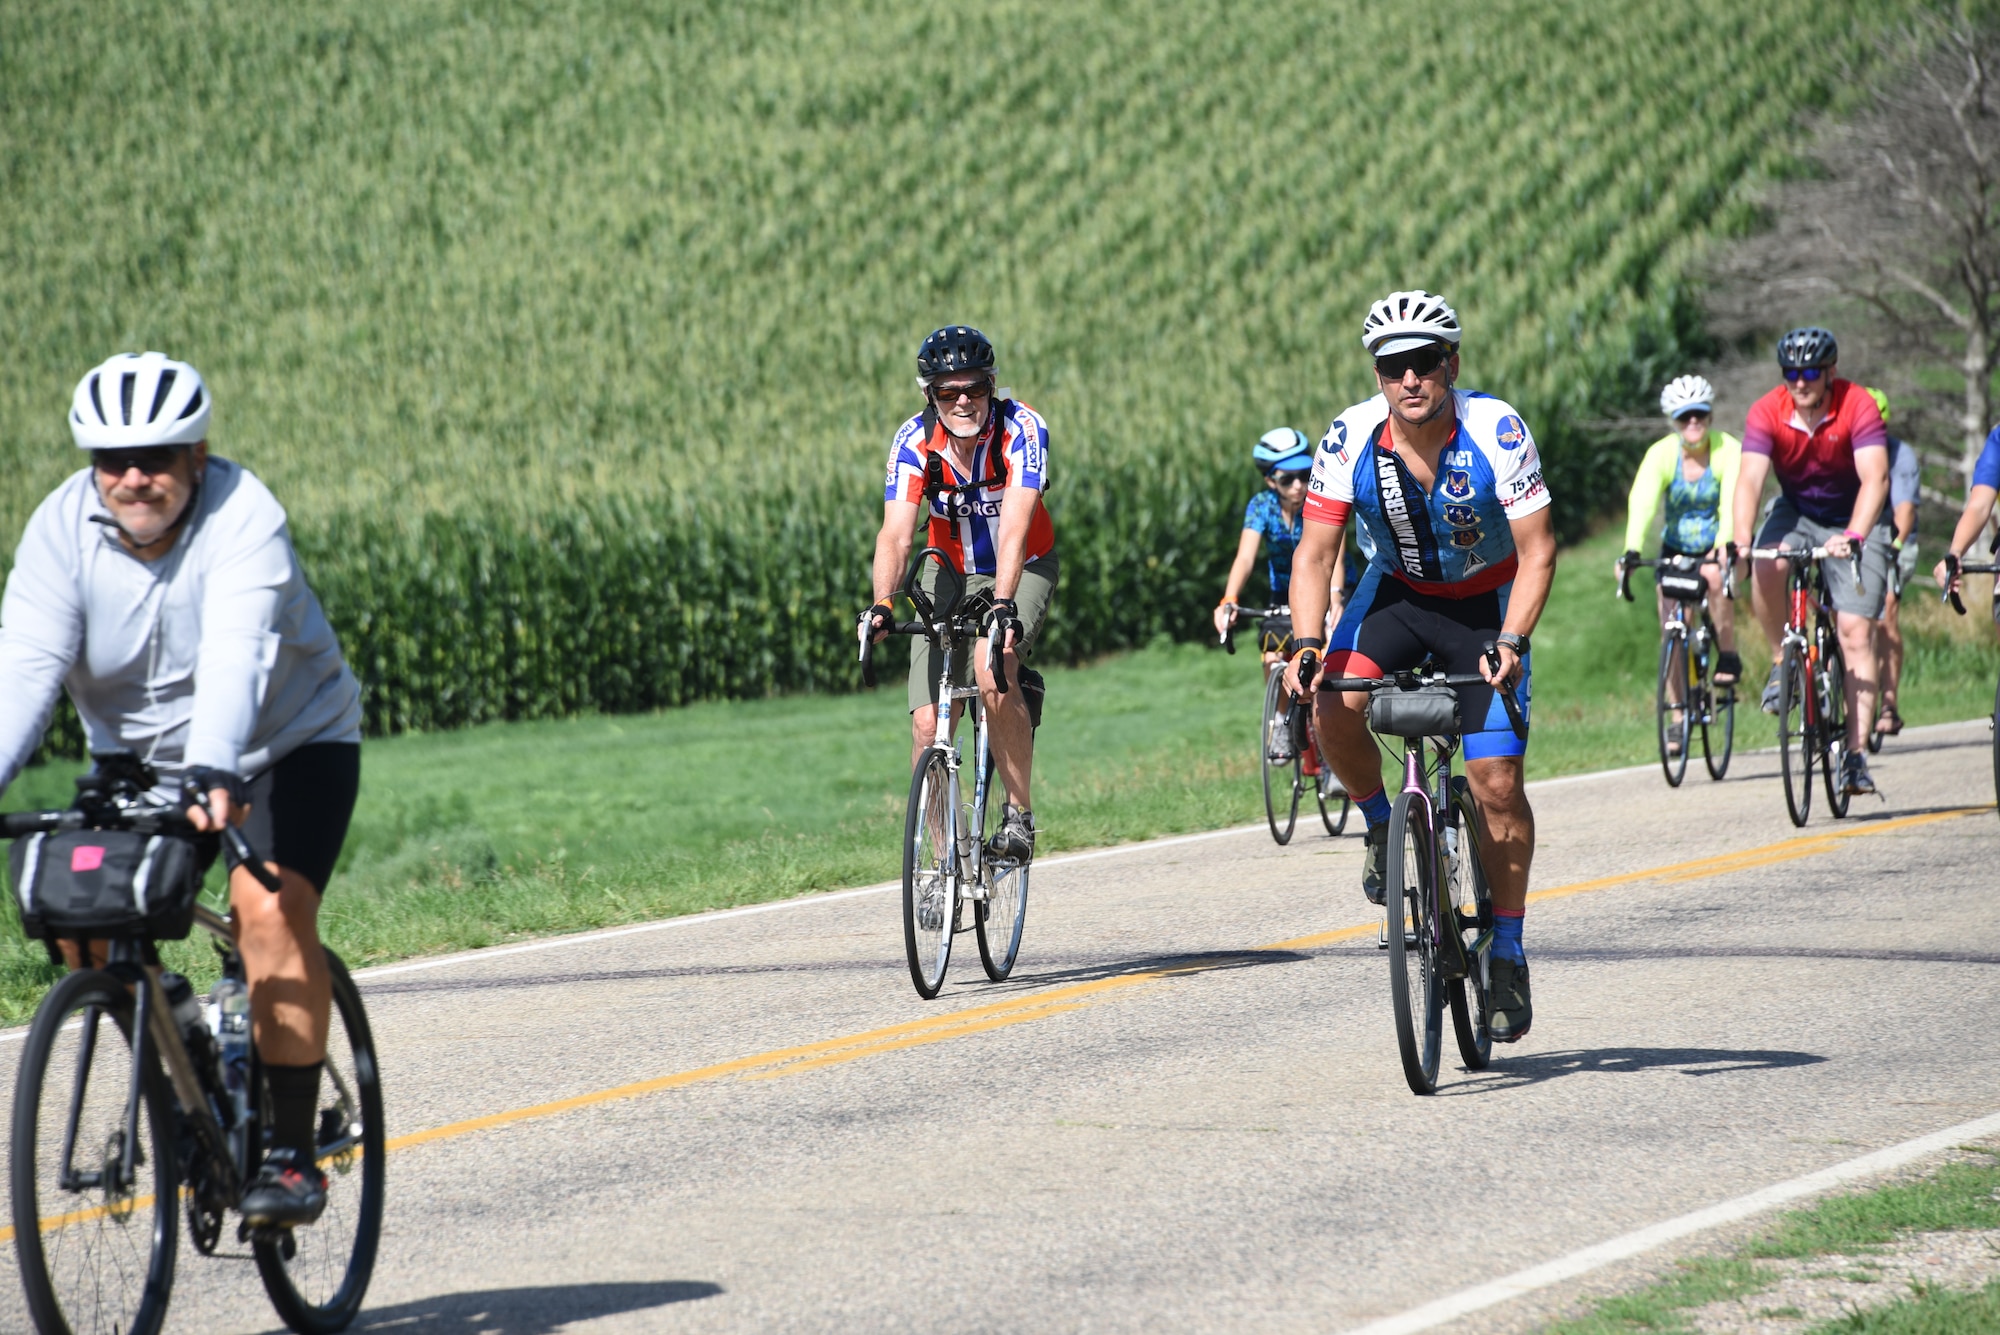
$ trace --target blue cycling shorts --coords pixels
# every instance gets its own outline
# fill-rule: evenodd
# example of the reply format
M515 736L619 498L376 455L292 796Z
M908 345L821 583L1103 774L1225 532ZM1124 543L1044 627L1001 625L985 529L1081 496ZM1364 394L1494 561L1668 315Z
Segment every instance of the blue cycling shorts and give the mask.
M1419 592L1378 567L1370 566L1346 606L1327 648L1327 678L1380 676L1415 668L1429 660L1435 668L1454 675L1478 673L1486 643L1495 639L1504 623L1512 583L1461 599ZM1466 723L1462 752L1466 759L1524 756L1527 739L1514 735L1501 698L1491 686L1459 687L1461 719ZM1524 718L1529 718L1531 655L1524 659L1517 691Z

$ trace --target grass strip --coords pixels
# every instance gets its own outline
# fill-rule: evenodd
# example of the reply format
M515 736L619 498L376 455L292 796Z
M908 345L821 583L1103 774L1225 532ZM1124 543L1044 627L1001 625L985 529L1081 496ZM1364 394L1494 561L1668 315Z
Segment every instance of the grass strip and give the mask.
M1641 1331L1671 1333L1693 1330L1683 1315L1710 1303L1742 1298L1774 1286L1782 1272L1760 1261L1818 1256L1864 1256L1907 1233L2000 1228L2000 1154L1969 1146L1988 1157L1988 1162L1949 1162L1915 1179L1825 1199L1806 1209L1786 1213L1767 1231L1724 1256L1682 1259L1668 1276L1633 1292L1598 1302L1588 1314L1548 1326L1549 1335L1621 1335ZM1961 1332L2000 1330L2000 1283L1971 1294L1926 1289L1903 1301L1816 1327L1814 1332ZM1797 1314L1776 1308L1763 1315L1777 1317Z

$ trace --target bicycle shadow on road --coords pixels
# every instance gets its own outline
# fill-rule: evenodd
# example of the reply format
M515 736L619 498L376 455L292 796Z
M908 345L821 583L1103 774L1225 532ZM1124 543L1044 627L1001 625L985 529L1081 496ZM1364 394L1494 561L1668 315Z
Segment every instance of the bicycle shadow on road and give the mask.
M1578 1074L1631 1074L1669 1069L1693 1077L1789 1069L1825 1063L1830 1059L1822 1055L1790 1050L1689 1048L1610 1048L1594 1050L1563 1050L1510 1057L1496 1047L1493 1066L1484 1072L1470 1073L1471 1081L1439 1088L1436 1097L1494 1092L1524 1087Z
M381 1307L367 1307L348 1329L353 1332L390 1331L429 1335L463 1332L468 1335L556 1335L572 1323L651 1309L721 1295L723 1287L706 1281L658 1281L564 1285L488 1290L449 1294Z
M987 982L976 973L976 954L973 960L974 973L952 981L966 983L965 997L1031 992L1045 987L1094 982L1136 975L1180 976L1310 960L1311 954L1305 951L1242 949L1225 951L1189 951L1146 956L1083 960L1044 957L1033 962L1039 969L1017 968L1004 985Z

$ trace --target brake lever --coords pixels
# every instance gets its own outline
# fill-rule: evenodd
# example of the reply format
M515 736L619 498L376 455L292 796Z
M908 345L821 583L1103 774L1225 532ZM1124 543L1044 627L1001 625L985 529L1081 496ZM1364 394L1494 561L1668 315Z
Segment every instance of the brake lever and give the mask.
M1503 681L1494 682L1494 689L1500 697L1509 720L1510 728L1518 740L1527 740L1527 725L1513 686ZM1498 677L1500 669L1500 660L1497 641L1489 641L1484 644L1483 650L1489 669Z

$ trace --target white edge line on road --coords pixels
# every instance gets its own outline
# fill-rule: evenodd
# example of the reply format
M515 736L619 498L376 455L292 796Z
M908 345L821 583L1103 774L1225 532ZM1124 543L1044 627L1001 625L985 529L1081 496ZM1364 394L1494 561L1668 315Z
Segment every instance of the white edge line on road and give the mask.
M1963 1143L2000 1133L2000 1112L1912 1140L1592 1245L1545 1263L1454 1294L1401 1314L1352 1328L1346 1335L1411 1335L1650 1250L1668 1242L1752 1216L1782 1205L1856 1180L1878 1175Z

